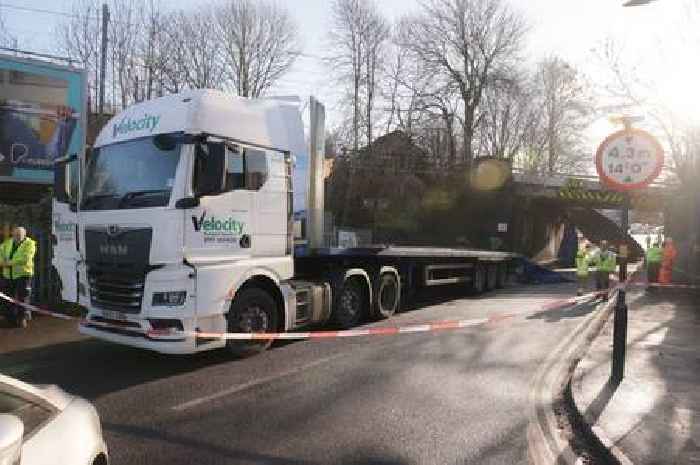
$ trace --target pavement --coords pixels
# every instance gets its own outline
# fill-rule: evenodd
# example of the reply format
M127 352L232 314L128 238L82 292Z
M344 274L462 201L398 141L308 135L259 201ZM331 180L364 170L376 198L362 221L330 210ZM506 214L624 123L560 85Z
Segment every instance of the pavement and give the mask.
M222 351L186 356L166 356L87 339L76 333L75 324L38 316L27 331L0 326L0 371L33 383L54 384L91 400L99 411L113 464L402 464L523 464L528 462L527 432L530 409L530 395L537 371L552 352L595 308L590 304L538 311L576 293L574 284L511 287L476 298L445 290L425 298L423 305L367 327L404 326L442 320L496 317L508 313L521 315L476 327L439 332L278 343L269 351L249 358L234 359Z
M700 294L692 290L658 288L648 292L639 289L628 292L629 323L625 377L617 387L608 382L611 366L613 318L609 320L575 370L572 382L572 393L576 406L603 444L611 448L619 463L679 465L700 464L700 342Z

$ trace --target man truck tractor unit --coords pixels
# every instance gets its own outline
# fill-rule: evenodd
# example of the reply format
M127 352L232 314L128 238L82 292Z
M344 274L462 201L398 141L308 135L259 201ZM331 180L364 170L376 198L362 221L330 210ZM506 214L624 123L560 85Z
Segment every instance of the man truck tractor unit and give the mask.
M103 128L90 152L74 161L67 159L56 165L56 202L71 205L62 209L61 224L77 224L77 236L73 241L68 232L56 246L76 249L62 252L59 269L65 299L76 301L89 310L79 331L97 338L165 353L189 353L228 346L232 351L265 349L270 340L234 341L197 335L205 333L281 332L326 324L348 329L365 318L387 318L400 308L401 303L422 287L461 283L481 292L504 285L513 254L459 249L378 246L347 248L325 248L323 242L323 173L324 107L312 98L309 103L309 132L306 144L300 99L250 99L233 97L217 91L195 90L136 104L117 115ZM70 192L70 163L81 163L78 195Z

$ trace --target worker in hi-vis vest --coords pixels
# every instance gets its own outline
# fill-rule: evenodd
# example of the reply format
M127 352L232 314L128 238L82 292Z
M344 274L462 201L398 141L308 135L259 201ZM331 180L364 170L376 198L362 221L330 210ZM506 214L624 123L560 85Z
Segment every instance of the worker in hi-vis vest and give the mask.
M615 253L609 250L609 246L607 241L603 240L600 244L600 248L599 252L590 263L595 266L596 272L596 288L598 291L608 291L610 287L610 274L615 272L617 264L617 259ZM608 296L607 292L604 295L604 299L607 300Z
M11 229L9 225L5 225L3 229L3 238L1 243L0 241L0 264L9 260L10 255L12 248L12 240ZM0 270L0 292L1 292L8 296L11 294L10 283L10 266L2 266ZM4 314L5 309L9 309L11 305L6 301L0 298L0 308Z
M576 257L576 271L578 287L577 294L579 296L583 295L586 291L588 287L589 273L589 267L592 256L591 255L591 251L592 247L590 243L586 243L583 247L578 250Z
M12 243L9 258L5 258L0 264L3 268L9 268L9 286L10 296L20 302L29 303L29 297L31 293L31 286L34 274L34 258L36 251L36 244L33 239L27 237L26 229L22 227L14 227L12 234ZM28 322L31 318L31 314L29 310L21 305L15 305L10 306L10 319L19 327L26 327Z
M660 243L657 242L647 249L645 258L647 273L647 279L649 283L658 283L659 273L663 258L663 250L661 247Z
M664 243L661 267L660 268L658 282L661 284L671 284L673 272L674 263L678 255L678 252L671 237L666 237Z

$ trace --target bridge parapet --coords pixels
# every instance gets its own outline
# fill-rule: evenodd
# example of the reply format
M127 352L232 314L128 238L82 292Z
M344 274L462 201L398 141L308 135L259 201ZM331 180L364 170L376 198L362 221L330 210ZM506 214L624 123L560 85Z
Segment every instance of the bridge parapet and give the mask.
M621 193L607 189L599 181L597 176L560 174L546 175L519 173L513 173L516 194L520 196L555 200L568 205L587 206L593 208L621 208L626 201L626 196ZM645 189L630 193L632 208L648 210L659 210L663 208L663 204L677 194L678 188L677 184L667 182L653 184Z

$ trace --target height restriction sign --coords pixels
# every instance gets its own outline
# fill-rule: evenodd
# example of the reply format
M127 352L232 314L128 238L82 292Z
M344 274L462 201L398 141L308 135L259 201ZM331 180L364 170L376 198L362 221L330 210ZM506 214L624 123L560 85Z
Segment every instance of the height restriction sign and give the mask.
M596 154L596 165L597 171L603 183L612 189L624 191L644 188L657 178L662 169L664 160L663 149L657 140L648 132L638 129L629 128L614 133L607 137L599 147Z

